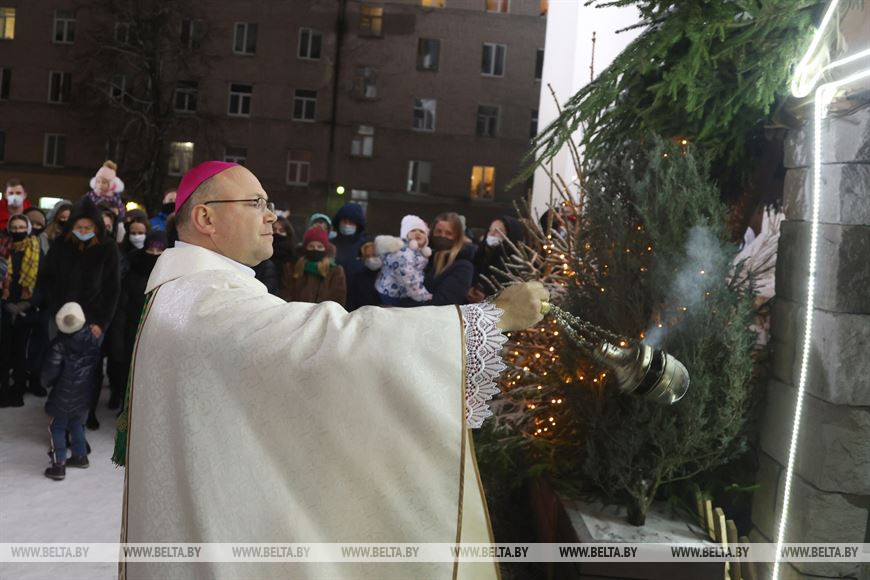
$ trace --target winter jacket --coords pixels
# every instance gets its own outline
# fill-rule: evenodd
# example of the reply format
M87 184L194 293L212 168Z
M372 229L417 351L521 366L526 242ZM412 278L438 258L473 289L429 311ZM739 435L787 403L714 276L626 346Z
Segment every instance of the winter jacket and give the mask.
M358 204L349 202L340 208L333 219L333 222L337 235L331 240L336 249L335 262L344 269L347 288L353 287L355 278L364 271L364 263L360 256L361 249L364 244L372 240L365 234L366 220L362 207ZM339 224L341 219L348 219L357 224L357 231L353 236L347 236L339 232ZM347 299L347 310L354 310L361 305L360 297L348 294Z
M115 312L120 292L120 280L119 251L113 239L104 239L95 243L83 243L74 238L63 237L56 240L40 268L38 286L42 284L49 312L53 316L66 302L78 302L84 311L88 324L98 324L103 331L107 330Z
M101 204L110 206L118 209L119 213L117 215L118 219L123 220L126 213L126 208L121 197L120 193L113 192L110 196L101 196L91 189L85 196L92 201L96 206Z
M466 294L471 287L474 268L472 261L474 253L474 246L466 245L460 251L453 263L436 276L434 272L435 266L434 257L430 260L425 273L425 286L433 297L429 304L434 305L460 305L466 303Z
M8 202L5 198L0 200L0 230L6 231L8 225L8 221L10 216ZM22 213L32 207L29 199L25 198L22 209L19 213Z
M279 297L281 284L279 272L274 262L268 259L253 268L254 270L256 279L263 283L266 287L269 293Z
M432 299L432 295L427 291L424 282L425 271L431 251L428 247L421 249L417 248L416 242L410 242L390 236L378 236L375 240L375 252L382 260L383 264L375 286L378 293L393 299L410 298L417 302L426 302Z
M85 415L90 407L95 371L100 358L101 348L101 341L95 337L86 324L82 329L71 335L60 333L54 340L44 361L41 376L42 385L51 390L44 409L51 416Z
M344 269L338 265L331 267L325 279L319 276L304 273L298 278L293 277L294 269L293 264L286 264L284 271L283 279L284 293L283 298L289 302L304 302L319 303L329 301L334 301L344 306L346 302L347 290ZM306 258L300 258L301 262Z

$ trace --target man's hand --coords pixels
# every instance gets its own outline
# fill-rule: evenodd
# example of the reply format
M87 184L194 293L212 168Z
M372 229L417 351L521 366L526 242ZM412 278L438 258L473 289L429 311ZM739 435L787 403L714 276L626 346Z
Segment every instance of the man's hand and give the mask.
M504 331L515 331L527 329L535 325L543 319L542 304L549 300L549 293L540 282L526 282L510 286L501 292L493 301L496 306L504 311L497 327Z
M98 339L102 336L102 330L99 325L95 324L91 324L90 329L93 335Z

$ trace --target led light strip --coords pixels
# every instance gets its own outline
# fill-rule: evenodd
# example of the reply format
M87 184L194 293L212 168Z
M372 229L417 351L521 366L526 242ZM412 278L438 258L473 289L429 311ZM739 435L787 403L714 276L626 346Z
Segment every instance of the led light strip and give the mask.
M840 88L861 79L870 77L870 67L840 80L820 85L815 92L814 115L814 128L813 189L809 267L805 329L795 411L787 465L781 513L777 532L776 551L771 580L778 580L782 547L788 516L797 444L807 379L815 295L815 282L821 190L821 165L822 125L827 113L827 108ZM820 26L816 32L810 47L798 65L791 87L793 95L797 97L807 96L824 72L870 56L870 48L822 67L816 63L816 70L809 76L809 64L833 15L839 0L832 0Z

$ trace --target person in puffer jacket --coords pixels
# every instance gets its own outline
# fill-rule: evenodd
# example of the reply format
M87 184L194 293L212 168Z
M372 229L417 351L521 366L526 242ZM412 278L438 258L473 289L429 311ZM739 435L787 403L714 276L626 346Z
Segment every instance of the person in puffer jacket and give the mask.
M61 307L56 316L56 322L59 332L52 344L44 363L41 378L43 386L51 389L45 407L46 412L52 419L50 426L52 446L52 465L45 469L45 476L57 480L64 479L66 466L85 468L89 466L84 430L84 425L89 410L96 366L100 358L101 344L89 327L85 326L85 315L80 305L70 301ZM66 458L66 431L70 433L72 452L70 460Z
M429 228L422 219L414 215L407 215L401 221L400 238L389 236L378 236L375 240L375 252L382 259L383 265L376 281L376 289L380 296L382 304L390 306L411 306L429 301L433 298L424 285L425 270L431 253L428 243Z

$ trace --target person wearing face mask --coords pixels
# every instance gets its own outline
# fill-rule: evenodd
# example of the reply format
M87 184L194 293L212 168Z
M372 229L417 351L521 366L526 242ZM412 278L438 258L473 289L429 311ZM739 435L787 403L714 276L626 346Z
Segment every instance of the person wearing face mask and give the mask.
M45 396L45 391L39 385L38 380L28 388L27 365L27 344L34 326L38 321L38 315L32 305L41 258L38 239L30 235L31 225L27 217L19 213L9 219L7 230L8 235L12 241L9 258L7 272L2 284L2 330L0 330L0 406L23 406L23 393L27 390L38 396ZM8 384L11 369L13 385Z
M130 369L138 324L145 302L145 291L149 277L159 257L167 249L167 236L165 231L151 230L144 237L142 248L134 249L128 256L129 269L122 282L122 286L115 318L119 318L122 329L123 343L123 362L120 371L120 377L128 377ZM110 403L114 403L114 397L119 396L119 407L123 407L124 398L127 390L123 389L117 396L113 389ZM131 224L132 228L143 224ZM118 408L113 404L109 408Z
M6 231L10 215L14 215L22 213L31 207L25 185L19 178L11 178L6 183L5 193L2 200L0 200L0 228Z
M26 217L31 221L31 234L39 240L40 247L40 251L43 256L47 253L50 246L50 241L45 233L46 225L46 217L44 211L38 208L32 207L23 212Z
M294 229L288 219L279 217L272 225L273 233L273 253L270 259L275 265L279 273L282 273L286 264L293 264L296 260L296 237Z
M96 205L106 204L113 208L120 219L124 219L126 209L120 194L124 191L124 184L117 176L117 166L113 161L107 160L90 181L91 190L85 195Z
M283 278L284 293L283 298L289 302L304 302L317 303L332 301L344 306L346 298L346 286L344 270L327 255L328 236L325 230L313 226L305 234L303 240L304 255L298 259L294 267L289 264L285 266Z
M497 270L508 271L506 264L510 262L511 257L514 253L511 243L516 245L525 240L525 232L524 227L518 219L508 216L503 216L492 221L486 235L480 243L474 259L475 270L472 286L466 297L469 303L478 303L496 291L484 280L483 276L505 283L510 282Z
M363 297L349 291L355 287L355 278L362 273L365 267L360 255L361 246L370 240L365 233L366 221L363 209L358 203L348 202L341 207L332 220L332 224L337 227L337 234L332 242L336 248L335 262L345 270L348 293L347 298L347 310L352 311L364 304Z
M107 406L111 410L118 409L122 403L124 389L127 378L126 372L127 368L126 363L127 355L125 350L124 325L123 317L116 313L104 335L101 352L101 359L106 358L106 368L110 391L110 399ZM149 225L147 218L142 215L128 215L129 221L129 229L124 235L119 247L119 269L122 286L130 271L130 263L129 259L132 253L137 251L144 247ZM115 214L111 211L103 209L103 220L109 233L115 224L120 225L120 220L113 220ZM99 364L96 369L94 388L99 391L103 382L103 365Z
M175 212L175 204L177 192L176 189L169 189L164 194L160 211L150 220L151 229L158 231L167 231L167 219Z
M69 302L75 302L82 306L86 319L86 325L101 343L115 313L120 292L119 252L117 243L106 235L106 229L102 214L89 198L85 197L75 205L69 218L71 226L67 232L56 240L46 257L44 266L40 272L40 284L44 288L47 309L52 320L63 305ZM95 412L100 392L95 390L91 400L91 411L86 425L92 429L100 427ZM52 338L56 332L53 328L50 334Z
M69 216L73 206L70 202L64 201L58 201L49 213L47 217L47 224L45 234L51 244L56 239L62 234L65 233L65 229L68 224Z
M149 222L146 218L137 216L128 222L126 235L120 246L121 253L122 257L128 257L133 252L144 248L147 235L151 230Z
M458 214L451 212L441 214L434 220L431 231L430 244L433 254L426 268L424 281L426 289L432 294L432 299L428 304L437 306L454 304L459 305L465 304L465 297L471 285L474 268L472 261L475 247L466 243L463 226Z

